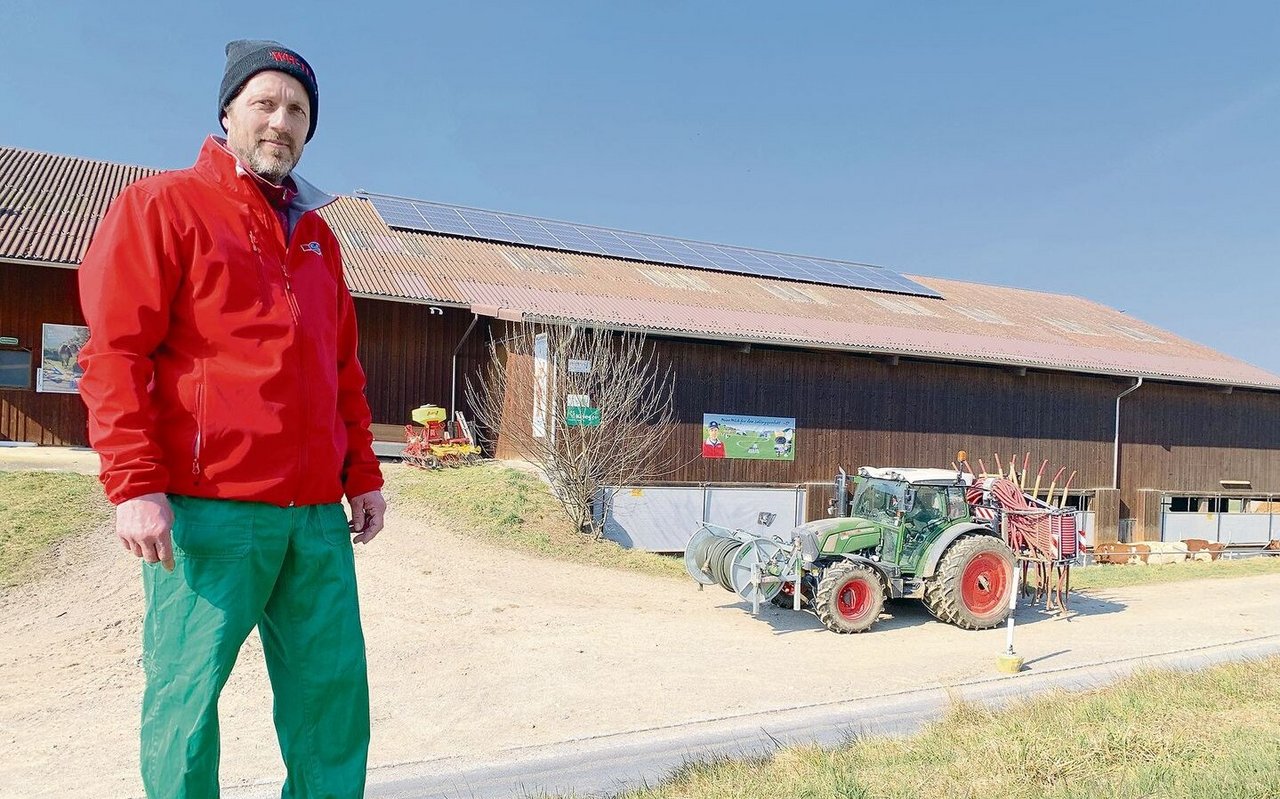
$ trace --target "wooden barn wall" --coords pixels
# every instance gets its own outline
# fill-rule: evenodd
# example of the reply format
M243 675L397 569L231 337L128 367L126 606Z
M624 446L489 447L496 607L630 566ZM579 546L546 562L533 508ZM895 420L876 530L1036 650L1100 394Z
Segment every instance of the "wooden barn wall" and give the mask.
M903 361L893 367L876 358L755 348L746 354L734 346L659 340L659 353L675 366L677 431L671 445L683 454L678 468L663 480L699 483L703 482L795 484L811 482L810 508L824 507L828 484L839 466L851 471L862 465L949 466L960 448L994 469L993 452L1006 461L1015 452L1079 470L1072 487L1081 488L1110 485L1113 400L1128 382L1034 373L1019 377L1009 370ZM794 462L700 458L703 413L795 417L797 429ZM507 424L528 425L529 409L507 406ZM508 367L529 370L528 358L516 358ZM514 450L499 441L498 456L515 456Z
M87 445L87 414L78 394L35 393L35 369L39 366L42 328L43 323L83 325L75 271L69 269L0 263L0 335L18 337L21 347L32 350L31 388L26 390L0 388L0 440L33 442L44 445Z
M1097 489L1097 539L1115 540L1119 519L1135 517L1140 489L1215 491L1221 479L1250 479L1258 492L1280 492L1280 394L1240 391L1225 394L1210 388L1149 383L1122 400L1120 491L1111 491L1115 400L1132 380L1035 371L1019 376L1012 369L903 360L894 365L881 358L835 353L813 353L665 340L657 342L661 355L675 364L677 430L671 445L683 454L680 465L665 481L808 485L810 519L823 514L836 468L852 471L862 465L949 466L960 448L993 469L996 452L1007 469L1009 456L1030 453L1033 470L1046 458L1045 488L1059 465L1075 471L1072 489ZM702 459L700 455L703 413L791 417L796 418L796 456L794 462ZM508 424L528 424L528 409L507 407ZM499 441L499 457L517 455ZM512 361L511 368L529 368L526 362Z
M1105 489L1111 485L1116 396L1133 384L1131 380L1044 372L1020 376L1008 369L902 360L894 366L880 358L760 349L743 352L735 346L665 342L661 347L677 367L677 411L681 424L674 446L690 456L671 479L698 482L810 483L809 515L821 515L831 492L826 484L839 465L850 471L864 465L948 466L959 448L992 467L992 453L998 452L1007 468L1009 455L1031 453L1033 468L1042 460L1077 471L1073 489ZM1228 393L1206 387L1149 383L1122 400L1120 496L1100 510L1097 520L1101 540L1114 539L1118 519L1135 517L1139 490L1217 491L1220 479L1251 480L1254 491L1280 493L1280 393L1239 390ZM792 463L697 458L704 413L796 417L796 459Z
M424 404L434 404L454 411L450 406L452 356L474 318L470 312L453 308L437 308L434 313L431 306L357 298L355 302L360 331L359 357L365 370L368 384L367 392L374 423L400 425L411 423L410 410ZM467 337L458 356L457 401L465 413L465 378L476 371L487 359L487 319L481 318Z
M673 477L682 481L802 483L828 481L839 466L851 471L862 465L949 467L960 448L993 469L995 452L1007 467L1009 456L1031 454L1034 469L1046 457L1052 465L1078 470L1073 488L1110 486L1114 397L1129 384L1125 381L1033 372L1020 376L1007 369L902 360L894 366L882 359L835 353L807 353L756 348L747 353L731 346L664 342L663 348L677 368L677 411L681 424L674 446L691 456ZM702 413L795 417L797 429L794 462L701 459Z
M528 396L516 396L524 392L510 391L503 398L502 423L494 444L494 457L501 459L523 459L527 457L514 442L510 431L514 429L527 430L532 423L533 409ZM505 354L505 368L509 374L528 373L533 367L533 357L526 355L515 355ZM504 326L495 326L494 335L500 337L505 335ZM521 380L519 377L508 377L509 381ZM524 439L526 446L531 440Z
M1131 498L1141 489L1194 492L1221 492L1220 480L1249 480L1255 492L1280 494L1280 394L1242 390L1227 393L1208 387L1147 383L1122 400L1121 490L1124 498Z
M452 353L474 317L468 312L445 307L433 314L428 306L356 298L355 303L361 334L359 354L368 378L368 394L375 423L408 424L410 409L425 403L449 406ZM0 335L17 336L23 346L33 349L33 362L38 362L42 323L82 324L75 270L0 263ZM87 445L87 414L77 395L39 394L32 390L0 389L0 440L26 441L47 445ZM463 380L485 357L487 319L481 319L459 353L459 403L463 401Z

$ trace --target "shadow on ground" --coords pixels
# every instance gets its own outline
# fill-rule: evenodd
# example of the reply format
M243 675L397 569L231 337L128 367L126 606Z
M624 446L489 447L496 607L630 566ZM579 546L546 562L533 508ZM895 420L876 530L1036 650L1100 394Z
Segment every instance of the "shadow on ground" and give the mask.
M1069 621L1075 617L1104 615L1121 612L1127 607L1122 603L1100 596L1071 593L1066 613L1045 610L1043 602L1035 604L1020 602L1014 617L1017 625L1035 624L1046 621ZM932 624L943 624L928 612L923 603L917 599L895 599L886 601L883 613L872 628L862 635L873 635L877 633ZM758 620L773 627L776 634L781 634L822 629L823 625L811 610L803 609L799 612L765 603L760 608ZM727 598L719 607L737 608L746 613L751 611L751 604Z

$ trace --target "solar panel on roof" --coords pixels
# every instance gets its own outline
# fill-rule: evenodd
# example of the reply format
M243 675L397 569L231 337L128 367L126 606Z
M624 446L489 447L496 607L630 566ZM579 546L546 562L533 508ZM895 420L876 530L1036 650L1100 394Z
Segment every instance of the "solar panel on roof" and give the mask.
M650 262L813 283L941 298L939 293L886 268L864 264L784 254L569 223L390 196L362 193L390 228L451 235Z

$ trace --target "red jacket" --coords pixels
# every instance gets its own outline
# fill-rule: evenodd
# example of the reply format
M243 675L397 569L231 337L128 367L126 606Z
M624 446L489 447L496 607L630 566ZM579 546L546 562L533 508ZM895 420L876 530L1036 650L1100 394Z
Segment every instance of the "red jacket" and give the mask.
M338 240L315 209L333 200L301 181L291 210L296 222L288 242L280 220L249 174L237 169L235 156L211 136L194 166L130 184L112 203L79 269L80 295L91 338L79 356L84 372L79 389L89 411L89 439L102 458L101 480L114 503L152 492L264 502L280 506L331 503L381 488L382 477L372 449L364 373L356 357L357 331L352 300L344 284Z

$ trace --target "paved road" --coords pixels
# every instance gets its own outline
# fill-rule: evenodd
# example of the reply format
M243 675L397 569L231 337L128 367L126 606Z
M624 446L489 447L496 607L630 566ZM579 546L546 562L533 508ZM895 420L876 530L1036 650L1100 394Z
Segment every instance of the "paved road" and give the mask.
M990 706L1055 689L1084 690L1106 685L1141 669L1197 670L1221 663L1280 655L1280 635L1268 635L1217 645L1115 661L1025 672L1017 676L974 681L951 687L908 691L854 701L812 705L766 714L756 714L515 750L485 764L468 763L456 758L421 762L377 769L371 772L367 796L371 799L493 799L574 792L581 796L607 794L658 782L684 762L720 756L741 757L766 753L781 744L799 743L838 744L851 736L908 734L941 716L954 697ZM265 785L223 792L230 799L266 799L277 795L278 787Z

